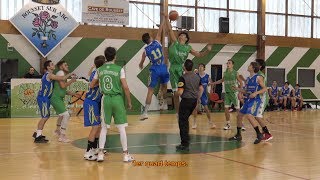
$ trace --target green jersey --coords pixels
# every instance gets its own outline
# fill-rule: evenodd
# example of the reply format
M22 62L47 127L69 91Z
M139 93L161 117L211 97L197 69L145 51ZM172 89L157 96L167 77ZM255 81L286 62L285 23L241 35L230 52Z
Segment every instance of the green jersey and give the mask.
M56 96L64 98L66 94L66 90L67 92L66 88L61 88L61 87L58 81L56 81L54 82L53 95ZM59 76L65 76L65 73L61 70L59 71L58 71L56 75Z
M125 76L122 67L112 63L106 63L97 69L99 82L99 87L102 94L107 95L112 95L110 96L117 95L122 95L122 91L123 92L120 79L124 76Z
M177 41L175 41L169 48L169 60L172 66L173 65L182 65L184 63L188 56L191 49L192 49L190 45L188 44L181 44Z
M238 86L237 75L238 75L237 71L233 70L231 70L231 71L227 69L224 73L224 77L223 75L224 80L225 92L228 93L234 93L237 91L232 88L233 86L237 87Z
M264 85L267 86L267 79L265 75L262 71L258 71L260 72L256 73L264 78Z

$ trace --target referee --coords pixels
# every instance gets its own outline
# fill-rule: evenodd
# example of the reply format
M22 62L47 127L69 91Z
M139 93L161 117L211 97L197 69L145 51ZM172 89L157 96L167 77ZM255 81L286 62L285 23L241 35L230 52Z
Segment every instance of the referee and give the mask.
M179 151L189 151L190 138L189 135L189 122L188 120L190 115L191 115L197 104L197 102L200 98L204 90L200 82L200 77L193 72L192 70L193 66L193 62L189 59L187 59L184 64L184 66L185 74L180 77L178 85L178 94L182 99L180 103L179 114L179 127L180 131L181 143L180 145L176 146L176 150Z

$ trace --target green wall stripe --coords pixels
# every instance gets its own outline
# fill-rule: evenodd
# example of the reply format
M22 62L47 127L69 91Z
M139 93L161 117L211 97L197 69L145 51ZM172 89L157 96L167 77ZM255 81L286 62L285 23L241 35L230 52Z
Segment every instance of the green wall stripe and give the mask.
M309 89L303 89L301 90L302 96L304 99L318 99L314 93Z
M118 49L117 54L117 59L116 63L121 66L123 66L127 64L138 52L144 45L144 44L142 41L138 40L128 40ZM138 68L138 63L137 66L132 68Z
M0 33L0 58L9 59L18 59L18 75L19 77L23 77L29 70L30 67L32 67L26 59L15 49L11 52L7 51L7 46L6 46L8 42Z
M234 69L238 71L249 58L253 54L256 52L256 47L254 46L242 46L238 52L231 58L234 62L235 63L234 65Z
M292 50L294 48L290 47L278 47L271 55L266 61L266 65L269 66L278 66Z
M63 57L63 61L64 60L68 63L70 72L74 71L94 50L106 39L83 38Z
M316 49L310 48L312 49L309 49L295 65L289 72L287 75L287 80L288 80L290 84L296 84L296 81L297 67L309 67L316 59L320 54L320 49Z
M221 51L221 49L226 45L218 44L214 44L216 45L212 45L212 48L208 55L203 57L197 58L199 57L195 57L191 60L194 62L194 69L198 67L198 64L202 63L206 65L210 62L210 61L217 53ZM200 51L206 51L207 47L206 46Z

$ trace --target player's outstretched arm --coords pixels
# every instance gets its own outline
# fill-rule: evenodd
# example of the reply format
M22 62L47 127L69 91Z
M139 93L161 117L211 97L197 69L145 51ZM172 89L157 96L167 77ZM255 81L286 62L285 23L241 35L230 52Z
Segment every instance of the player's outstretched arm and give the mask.
M77 77L75 76L73 76L70 81L67 82L63 81L59 81L59 83L60 87L64 89L71 85L72 83L76 81Z
M143 65L146 58L146 55L145 50L142 55L141 60L139 64L139 68L142 69L143 69Z
M88 77L90 77L93 71L94 68L95 70L95 65L92 65L88 73Z
M172 42L176 42L177 40L177 39L172 29L171 23L169 21L168 17L166 17L166 25L169 32L169 35Z
M50 74L48 75L50 80L64 81L68 79L69 77L73 75L74 74L70 73L64 76L58 76L52 73L48 73Z
M220 84L224 82L224 78L223 78L219 80L211 83L209 84L215 85Z
M212 48L212 46L211 45L207 45L207 49L206 50L202 52L196 51L193 49L190 50L190 53L196 57L203 57L207 55L208 55Z
M159 42L161 42L161 37L164 27L166 23L165 17L162 23L161 23L156 36L155 39L156 40Z

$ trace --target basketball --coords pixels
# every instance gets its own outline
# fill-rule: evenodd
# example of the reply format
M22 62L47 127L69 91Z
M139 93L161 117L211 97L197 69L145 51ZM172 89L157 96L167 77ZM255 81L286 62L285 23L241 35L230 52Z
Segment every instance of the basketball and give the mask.
M179 15L177 11L173 10L172 9L169 13L169 19L172 21L174 21L178 19L179 17Z

